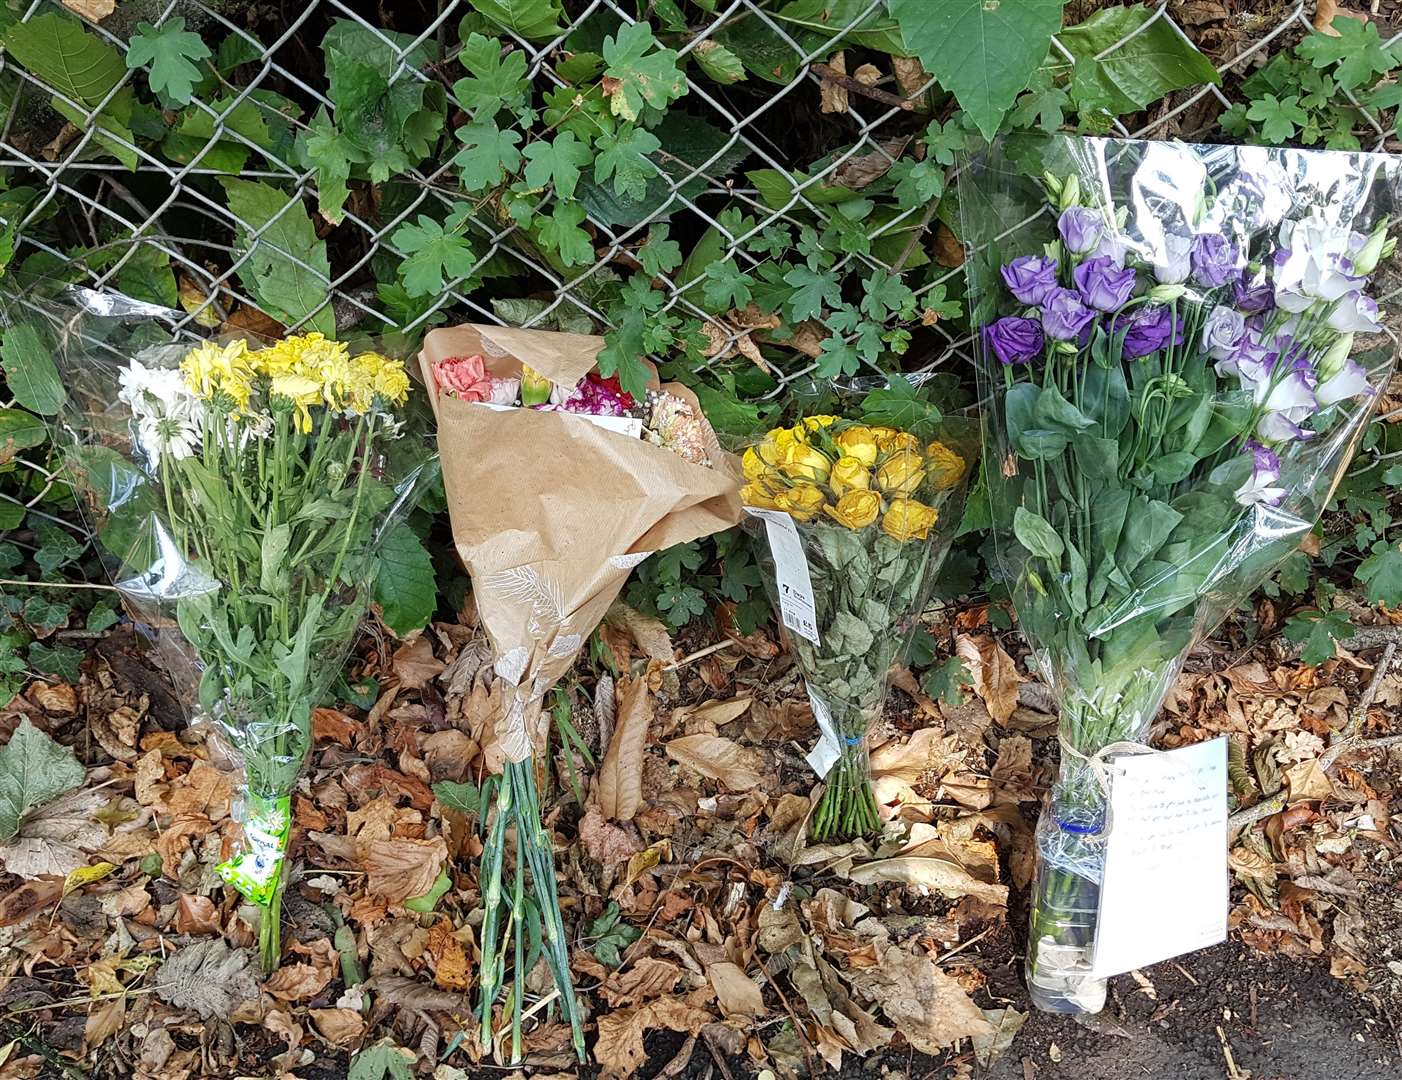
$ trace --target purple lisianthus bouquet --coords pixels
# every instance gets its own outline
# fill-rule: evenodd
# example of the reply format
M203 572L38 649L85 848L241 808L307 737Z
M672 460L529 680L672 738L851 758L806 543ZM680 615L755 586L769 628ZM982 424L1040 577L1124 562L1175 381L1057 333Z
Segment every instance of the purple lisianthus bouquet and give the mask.
M1108 816L1095 756L1123 741L1141 742L1190 648L1251 593L1312 530L1355 450L1394 363L1395 341L1385 327L1374 280L1395 249L1388 218L1402 193L1402 162L1380 155L1010 135L960 173L965 238L977 251L967 264L985 403L985 468L997 555L1036 663L1061 704L1062 770L1037 828L1038 864L1027 965L1030 989L1038 1007L1063 1012L1099 1010L1106 990L1093 951Z

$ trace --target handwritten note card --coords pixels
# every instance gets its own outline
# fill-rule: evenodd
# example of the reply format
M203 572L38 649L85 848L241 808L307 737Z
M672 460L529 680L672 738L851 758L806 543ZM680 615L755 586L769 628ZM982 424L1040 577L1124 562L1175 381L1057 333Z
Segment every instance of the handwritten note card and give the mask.
M1120 974L1218 943L1226 938L1228 909L1227 822L1227 743L1225 737L1160 754L1122 755L1111 761L1110 831L1107 840L1093 971L1096 978Z

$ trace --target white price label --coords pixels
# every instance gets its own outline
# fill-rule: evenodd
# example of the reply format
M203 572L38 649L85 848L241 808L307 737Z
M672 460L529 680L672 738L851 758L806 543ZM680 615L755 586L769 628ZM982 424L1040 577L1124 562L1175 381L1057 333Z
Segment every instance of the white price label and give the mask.
M805 683L813 714L820 732L820 740L806 756L807 762L820 779L825 778L841 754L842 740L834 724L830 707L825 698L809 685Z
M820 644L811 578L806 558L794 521L787 513L750 507L742 507L746 513L765 522L768 540L774 560L781 616L784 625L816 645Z
M1227 855L1227 739L1223 737L1168 752L1117 756L1111 761L1110 830L1107 836L1092 974L1099 979L1141 968L1226 940L1229 890Z

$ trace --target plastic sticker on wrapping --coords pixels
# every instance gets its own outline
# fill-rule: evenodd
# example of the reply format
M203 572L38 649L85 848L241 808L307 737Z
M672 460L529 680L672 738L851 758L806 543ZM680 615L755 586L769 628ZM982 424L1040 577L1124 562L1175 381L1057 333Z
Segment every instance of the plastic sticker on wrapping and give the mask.
M813 714L821 735L819 741L806 756L807 762L820 779L825 778L842 753L842 739L837 730L832 717L831 710L825 698L809 685L805 683Z
M269 799L250 793L246 820L243 825L246 849L226 862L219 864L216 869L222 879L255 904L266 907L275 892L286 852L291 822L290 798L286 796Z
M781 616L784 626L816 645L820 645L813 589L807 560L793 519L786 512L767 510L746 506L743 512L765 522L769 544L774 561Z
M1229 889L1227 857L1227 738L1219 738L1169 752L1115 757L1111 763L1110 830L1107 838L1093 969L1094 977L1103 978L1144 967L1221 942L1226 939Z

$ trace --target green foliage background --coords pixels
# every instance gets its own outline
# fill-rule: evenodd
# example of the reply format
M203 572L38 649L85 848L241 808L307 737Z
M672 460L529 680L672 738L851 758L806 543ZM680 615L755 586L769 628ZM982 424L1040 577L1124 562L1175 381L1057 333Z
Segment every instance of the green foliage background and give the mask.
M957 347L967 332L953 173L956 153L1001 130L1034 129L1375 149L1394 142L1402 49L1385 23L1339 17L1332 32L1276 31L1297 5L1271 3L1186 32L1162 6L1078 0L652 0L466 0L341 9L330 4L124 2L95 25L58 4L0 0L0 110L10 119L0 146L0 266L10 290L94 281L187 313L192 323L278 332L280 326L382 341L384 350L407 355L430 327L450 321L496 321L606 336L600 369L640 386L645 356L697 390L719 430L738 438L821 402L830 379L935 369L920 393L946 409L972 401L972 373ZM118 618L112 601L43 584L100 579L49 447L43 421L57 413L63 390L51 359L20 331L0 341L0 581L0 612L0 701L35 673L74 679L83 641ZM1402 478L1394 425L1377 425L1326 526L1317 565L1300 553L1270 587L1309 658L1322 658L1349 623L1334 610L1336 587L1353 585L1368 603L1402 604L1402 554L1389 487ZM749 544L735 533L661 553L640 567L627 599L677 626L718 619L748 631L768 616ZM440 496L391 537L379 597L387 625L401 633L461 604L466 586L442 537ZM1000 593L979 559L977 489L942 594Z

